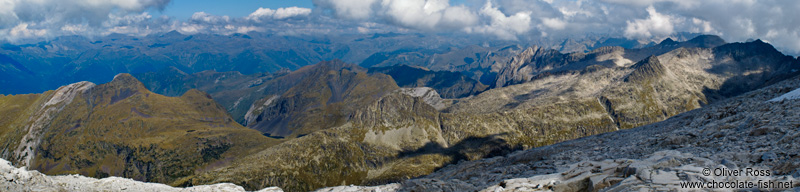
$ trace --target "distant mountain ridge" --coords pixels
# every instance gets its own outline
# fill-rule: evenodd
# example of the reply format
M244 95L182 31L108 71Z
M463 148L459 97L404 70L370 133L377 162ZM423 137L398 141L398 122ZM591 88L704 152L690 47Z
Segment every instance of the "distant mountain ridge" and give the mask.
M497 78L492 86L495 87L501 87L526 82L539 75L546 75L552 73L562 73L572 71L579 71L590 65L598 65L606 67L622 66L626 66L650 56L655 55L660 55L678 48L710 48L725 44L724 40L717 36L709 35L702 35L684 42L676 42L669 38L666 39L659 44L649 47L633 49L628 49L621 47L603 47L584 53L579 52L573 53L562 53L556 50L535 46L530 47L518 55L512 58L508 65L501 68Z
M285 36L255 32L245 34L219 35L201 34L185 35L175 31L150 35L143 37L135 37L119 34L111 34L104 37L88 38L80 36L65 36L46 41L30 44L0 44L0 94L39 93L79 81L102 83L109 82L112 76L119 73L129 73L134 74L161 71L172 67L190 74L208 70L224 72L237 71L246 75L295 69L327 60L339 59L352 63L361 63L366 67L378 66L382 67L402 64L426 67L435 71L461 72L488 85L493 81L496 73L496 64L504 62L519 51L515 47L525 46L526 42L494 41L456 36L393 33L385 34L353 34L334 37L301 35L297 36ZM608 42L611 38L598 36L564 44L561 40L543 40L528 42L569 52L583 52L599 45L616 45L636 47L650 46L636 43L631 40L618 39ZM692 34L682 34L677 37L690 36ZM574 44L575 48L563 48ZM587 48L577 48L588 44Z
M34 44L15 45L5 44L0 48L0 82L9 85L0 87L0 93L11 94L41 92L78 81L87 81L101 83L108 82L113 75L120 73L129 73L133 74L159 71L169 68L175 68L189 74L208 70L221 71L237 71L245 75L268 72L272 73L284 70L294 70L326 60L341 59L354 62L363 60L375 52L409 49L427 50L432 54L449 47L461 47L471 43L444 36L428 36L412 34L400 34L391 36L367 35L346 35L335 38L306 36L280 36L262 33L236 34L227 36L203 34L185 35L173 31L168 33L137 37L115 34L94 39L77 36L60 37L53 40ZM428 44L417 44L407 40L411 38L419 38L438 43Z

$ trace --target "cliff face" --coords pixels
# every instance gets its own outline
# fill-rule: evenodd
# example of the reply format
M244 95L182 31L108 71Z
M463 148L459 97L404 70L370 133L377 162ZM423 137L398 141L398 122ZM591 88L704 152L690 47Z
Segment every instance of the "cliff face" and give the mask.
M489 87L458 72L442 71L433 71L422 68L404 65L395 66L372 68L368 71L371 73L382 73L391 76L400 87L412 88L419 87L429 87L435 89L442 97L451 99L456 98L461 98L471 96L479 93L487 89Z

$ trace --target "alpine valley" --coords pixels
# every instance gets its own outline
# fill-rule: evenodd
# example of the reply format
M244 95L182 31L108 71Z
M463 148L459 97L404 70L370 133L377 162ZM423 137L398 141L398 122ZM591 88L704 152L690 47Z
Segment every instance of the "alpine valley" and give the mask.
M679 190L678 181L704 181L697 170L707 167L772 169L772 175L762 178L796 183L783 188L800 187L800 158L797 150L800 59L783 54L765 41L727 42L719 36L679 33L657 43L642 43L622 38L598 37L537 42L493 41L430 34L390 33L333 37L279 36L256 32L227 35L184 35L176 31L143 37L115 34L94 39L71 35L35 44L4 44L0 50L0 94L0 120L0 159L0 190L120 191L124 185L140 191L220 190L351 191L467 191L530 190L583 191Z

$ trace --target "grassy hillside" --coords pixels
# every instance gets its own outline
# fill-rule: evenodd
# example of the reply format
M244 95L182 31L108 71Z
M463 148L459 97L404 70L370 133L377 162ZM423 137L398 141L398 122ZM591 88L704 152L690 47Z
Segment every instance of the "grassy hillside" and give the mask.
M32 160L27 163L29 167L47 174L80 174L95 177L118 176L140 180L171 184L182 183L185 177L225 165L241 156L258 151L282 141L261 136L257 131L245 128L235 122L220 105L216 104L207 94L196 90L191 90L179 97L168 97L152 93L130 75L122 74L109 83L88 88L61 105L50 106L44 105L30 105L39 97L48 97L48 93L41 95L23 95L2 97L2 106L16 105L3 111L4 117L36 118L36 116L14 112L26 108L55 107L61 108L56 112L50 113L49 122L40 128L41 133L33 139L40 142L30 146L34 151ZM16 133L30 133L26 126L8 125L4 119L3 138L12 138L4 141L8 147L20 141ZM23 159L17 159L17 163L22 163Z

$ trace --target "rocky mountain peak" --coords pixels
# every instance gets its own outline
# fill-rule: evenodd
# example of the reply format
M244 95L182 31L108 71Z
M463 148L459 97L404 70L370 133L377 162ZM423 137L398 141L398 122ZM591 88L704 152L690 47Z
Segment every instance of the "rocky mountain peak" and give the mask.
M666 69L656 56L650 56L645 59L637 63L632 66L635 70L627 77L625 79L626 82L632 82L630 81L639 82L644 81L655 78L659 77L665 73Z
M117 75L113 78L113 80L107 84L112 86L119 87L125 87L130 88L143 89L145 88L143 84L137 79L131 75L127 73L121 73Z
M365 69L364 69L359 66L354 64L350 64L338 59L334 59L334 60L327 61L323 61L313 66L316 68L324 70L332 70L337 71L343 69L347 69L351 71L365 71Z
M722 45L717 47L716 46L714 50L716 55L727 55L732 57L737 60L742 59L747 57L760 56L766 57L777 58L784 57L784 55L776 49L770 44L763 41L759 39L756 40L751 42L733 43Z
M694 44L698 47L709 48L710 48L722 45L726 43L725 40L718 36L714 35L700 35L686 42L688 42Z
M212 99L211 95L208 94L208 93L201 91L197 89L191 89L182 95L181 97L186 98L201 98Z
M124 99L140 93L150 93L143 84L137 79L131 75L126 73L123 73L116 75L112 81L108 83L96 86L89 91L89 94L92 95L92 98L99 99L98 101L107 101L112 104Z
M661 45L674 45L678 44L678 42L673 40L674 39L668 38L665 39L658 44Z

